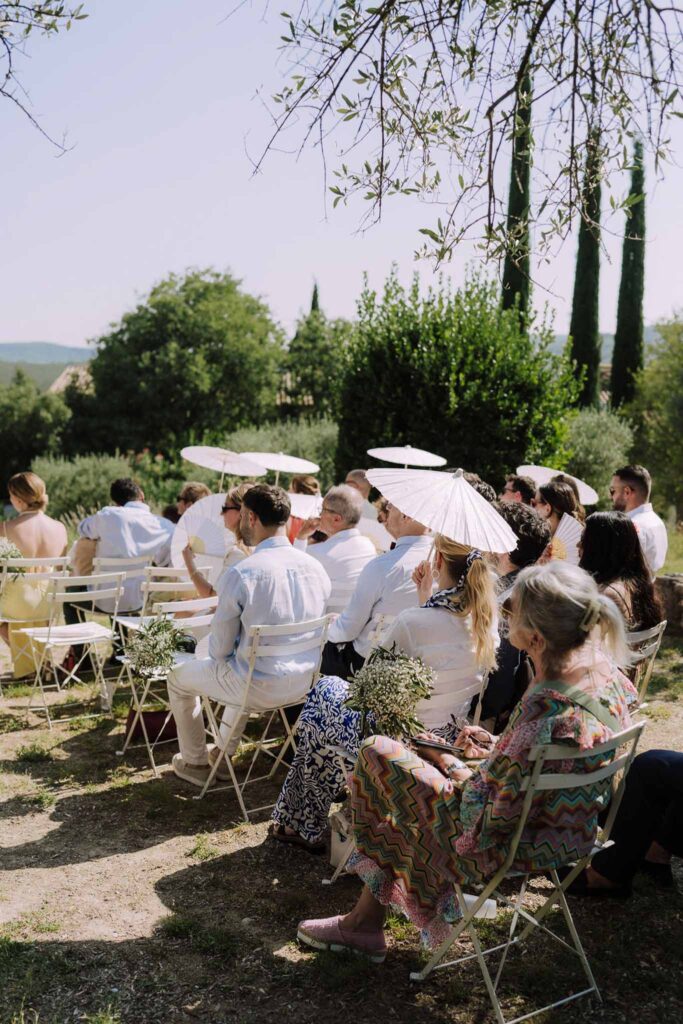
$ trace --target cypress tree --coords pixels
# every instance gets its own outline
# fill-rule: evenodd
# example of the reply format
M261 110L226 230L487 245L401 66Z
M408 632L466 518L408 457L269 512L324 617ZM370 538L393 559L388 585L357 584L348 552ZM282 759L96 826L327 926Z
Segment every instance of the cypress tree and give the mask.
M320 311L319 296L319 292L317 282L314 284L311 302L311 307L310 312L312 313Z
M532 158L531 111L532 103L532 77L528 72L524 77L517 96L507 216L507 245L503 271L502 288L502 308L507 309L518 303L521 326L525 326L529 308L530 292L530 240L529 233L530 177Z
M634 394L634 375L643 365L643 314L645 239L645 213L643 147L641 141L635 141L630 191L627 208L627 224L623 245L621 278L618 298L617 319L611 377L612 403L615 407L631 400Z
M599 371L601 352L601 339L599 329L600 222L601 196L601 157L599 137L593 132L587 141L587 153L581 205L582 215L580 224L570 328L571 348L571 358L575 362L577 374L584 373L579 402L581 406L597 406L599 397Z

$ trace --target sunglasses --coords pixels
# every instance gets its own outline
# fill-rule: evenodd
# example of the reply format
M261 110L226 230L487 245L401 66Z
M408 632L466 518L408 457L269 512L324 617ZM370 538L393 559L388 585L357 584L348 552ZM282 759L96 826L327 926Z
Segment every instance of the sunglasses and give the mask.
M230 505L223 505L221 509L221 513L226 513L231 510L237 511L241 511L240 506Z

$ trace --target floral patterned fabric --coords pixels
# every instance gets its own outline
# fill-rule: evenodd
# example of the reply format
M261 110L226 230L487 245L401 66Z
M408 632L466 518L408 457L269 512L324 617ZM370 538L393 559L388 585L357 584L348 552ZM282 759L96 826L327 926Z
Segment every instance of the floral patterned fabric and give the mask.
M352 780L351 813L357 848L349 864L382 903L405 913L421 930L424 942L432 947L442 941L459 915L452 884L481 883L504 863L523 803L522 780L530 771L529 752L534 745L566 741L586 750L607 740L611 731L584 708L571 703L549 683L538 689L530 688L516 707L491 756L481 764L461 790L406 746L383 737L373 737L362 745ZM512 869L522 871L545 869L582 857L590 850L597 830L597 817L607 793L606 784L570 795L561 790L536 794ZM607 679L587 671L579 684L584 691L599 700L626 729L630 724L628 706L637 695L626 677L614 670ZM563 773L593 771L603 763L601 755L576 763L572 758L553 763L553 770Z

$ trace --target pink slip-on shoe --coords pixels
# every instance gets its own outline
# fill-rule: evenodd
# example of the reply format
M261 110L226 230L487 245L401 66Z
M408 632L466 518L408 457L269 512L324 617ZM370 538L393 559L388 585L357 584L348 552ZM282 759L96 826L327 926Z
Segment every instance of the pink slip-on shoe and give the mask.
M344 918L341 915L329 918L302 921L298 926L297 937L302 943L314 949L341 952L347 950L366 957L373 963L381 963L385 960L387 948L384 933L380 931L372 933L347 930L342 931L340 923Z

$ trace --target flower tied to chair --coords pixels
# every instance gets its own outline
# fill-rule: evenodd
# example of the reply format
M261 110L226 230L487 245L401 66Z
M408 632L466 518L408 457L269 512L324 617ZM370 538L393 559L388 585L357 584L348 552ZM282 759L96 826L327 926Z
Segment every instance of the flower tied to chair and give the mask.
M443 607L450 611L459 612L464 611L464 593L466 581L471 567L474 562L483 558L482 552L477 549L473 549L467 554L464 569L454 586L440 590L431 596L421 607L427 608L432 607Z
M600 619L602 608L600 602L595 598L591 598L586 608L583 616L579 624L579 629L588 633L597 625Z

